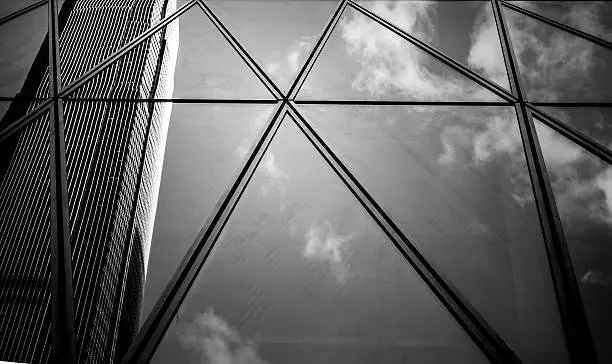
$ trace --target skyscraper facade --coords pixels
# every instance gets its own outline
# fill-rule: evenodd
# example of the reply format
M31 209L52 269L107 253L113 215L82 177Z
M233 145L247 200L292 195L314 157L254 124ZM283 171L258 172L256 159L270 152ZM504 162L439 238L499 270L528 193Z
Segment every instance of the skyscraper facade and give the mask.
M64 103L67 171L73 272L76 348L80 362L110 362L127 348L137 329L145 274L171 104L158 105L123 101L109 102L68 102ZM48 114L44 116L3 150L10 158L5 157L0 192L0 271L2 276L0 326L0 359L21 362L48 362L50 350L50 282L48 149L44 147L48 137ZM61 63L65 83L69 83L157 22L175 8L174 0L105 0L69 2L70 9L60 37ZM73 99L94 89L100 97L112 99L165 98L172 95L176 47L172 44L178 35L176 27L169 27L145 42L114 66L101 78L94 80L72 94ZM34 94L39 98L47 97L49 84L47 71L32 68L29 79L38 74L39 84ZM34 109L37 103L31 103L27 108Z

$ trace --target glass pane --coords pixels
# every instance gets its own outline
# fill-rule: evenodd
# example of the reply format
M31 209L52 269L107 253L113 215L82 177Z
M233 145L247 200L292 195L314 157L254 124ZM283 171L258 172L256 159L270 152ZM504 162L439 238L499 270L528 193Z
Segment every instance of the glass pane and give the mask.
M214 26L200 8L196 6L136 47L116 62L101 72L90 81L69 95L69 97L88 98L134 98L139 99L158 98L249 99L272 99L273 97L237 53Z
M51 324L50 249L50 188L49 115L45 113L20 132L0 144L0 196L0 307L0 360L15 362L47 362L51 346L50 331ZM11 110L0 123L1 126L13 111Z
M315 128L355 176L390 215L413 243L458 289L526 363L568 363L562 331L537 214L515 114L513 107L383 107L334 107L310 106L304 108Z
M87 1L77 1L69 16L66 24L60 36L61 63L63 82L68 85L92 68L110 56L118 50L157 23L167 15L172 13L175 9L176 1L152 0L154 1L98 1L93 4ZM141 58L147 58L145 53ZM92 47L93 43L97 47Z
M46 4L0 26L0 71L0 97L13 97L19 93L30 94L34 91L25 89L26 79L35 78L40 80L48 64L48 54L47 47L40 47L44 44L47 31L48 12ZM40 59L36 60L38 54Z
M224 24L282 90L288 90L290 86L334 11L338 4L337 0L329 1L314 0L300 1L239 1L212 1L206 2Z
M22 9L23 9L39 1L40 0L3 0L0 4L0 19Z
M459 101L463 100L500 101L498 97L444 64L384 27L350 7L346 7L344 14L331 35L300 91L299 99L329 99L436 101Z
M112 344L110 330L118 328L116 359L123 355L138 328L142 309L148 313L227 185L255 134L272 106L220 106L210 105L132 102L67 102L65 106L67 171L73 254L73 270L75 298L75 326L77 330L77 351L80 358L95 358L94 362L103 362L105 352Z
M588 319L601 363L612 363L612 349L609 344L612 340L612 314L609 309L612 304L612 247L610 243L612 239L612 167L561 136L537 120L535 120L537 132L555 197L558 211L562 221L566 239L574 265L575 272L580 284L580 288Z
M561 121L569 125L590 138L611 150L612 150L612 108L600 107L544 107L540 106L540 108Z
M271 116L273 106L239 105L216 106L208 105L184 104L186 105L174 105L172 119L165 156L154 231L152 239L148 273L141 317L143 322L157 300L185 254L191 245L222 194L229 186L235 173L246 156L257 135Z
M455 363L483 363L487 360L434 297L425 285L324 162L287 116L216 245L178 312L153 358L152 363L182 362L237 363L432 363L451 361Z
M415 37L433 46L464 65L501 86L509 90L509 85L499 38L493 13L493 9L489 1L399 1L395 2L369 1L360 1L360 4Z
M514 5L516 5L554 20L561 23L607 40L612 42L612 3L607 1L516 1Z
M612 51L605 48L512 10L502 7L507 21L514 50L527 91L527 96L530 101L541 102L554 102L558 101L577 102L609 102L612 98L612 90L609 81L612 77L609 66L612 62Z

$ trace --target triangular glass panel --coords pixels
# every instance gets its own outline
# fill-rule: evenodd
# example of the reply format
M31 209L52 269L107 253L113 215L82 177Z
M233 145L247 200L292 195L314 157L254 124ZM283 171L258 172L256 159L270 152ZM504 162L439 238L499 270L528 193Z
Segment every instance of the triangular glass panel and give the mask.
M589 41L525 15L502 6L504 15L506 19L515 54L524 83L528 100L535 102L609 102L612 98L612 89L609 84L612 74L609 66L612 62L612 51Z
M275 1L247 0L237 1L208 1L207 4L231 32L282 90L287 90L300 69L339 1L322 1L318 0L281 2Z
M137 46L116 62L103 70L91 80L72 93L69 97L84 98L106 98L165 99L169 98L210 99L272 99L273 97L237 53L197 5Z
M478 363L488 362L485 357L430 291L425 284L310 144L287 115L208 259L191 288L153 357L152 363L180 362L277 363L376 363L433 362Z
M560 23L577 29L612 42L612 2L606 1L516 1L512 4L520 7L538 14Z
M13 97L17 95L24 98L45 97L49 93L46 87L40 92L36 91L41 84L41 80L46 79L46 71L48 67L48 48L45 42L48 29L48 15L47 6L43 5L19 17L0 25L0 71L0 97Z
M490 1L408 1L386 2L359 1L360 4L418 39L431 45L467 67L503 87L509 90L509 84L501 47L500 39L498 35L492 7Z
M453 69L378 23L349 6L336 26L301 89L298 98L322 100L328 99L411 101L502 101L499 97Z
M60 35L61 64L63 84L68 85L90 70L124 46L156 24L168 15L174 13L176 1L152 0L154 1L97 1L93 3L86 1L76 1L65 20L65 25ZM143 62L148 57L145 52L142 56ZM154 54L148 56L154 59ZM64 15L60 11L60 18Z
M425 257L441 271L516 352L525 363L555 362L568 363L561 324L537 213L515 113L513 107L462 107L426 106L404 107L379 106L375 107L309 106L303 108L315 129L340 158L355 177L390 216Z
M585 135L612 151L612 108L608 107L568 107L546 106L537 106L541 109Z
M561 220L585 307L591 331L599 357L599 361L603 363L612 362L612 350L609 344L612 337L612 313L609 308L612 304L612 247L610 243L612 239L612 167L565 138L536 119L534 119L539 140Z
M0 4L0 19L1 19L16 12L26 8L26 7L30 6L39 1L40 0L3 0Z
M51 272L50 266L51 250L50 180L49 115L47 111L22 130L0 143L0 234L0 275L2 294L0 302L0 334L2 338L0 349L0 359L12 362L48 362L51 345Z

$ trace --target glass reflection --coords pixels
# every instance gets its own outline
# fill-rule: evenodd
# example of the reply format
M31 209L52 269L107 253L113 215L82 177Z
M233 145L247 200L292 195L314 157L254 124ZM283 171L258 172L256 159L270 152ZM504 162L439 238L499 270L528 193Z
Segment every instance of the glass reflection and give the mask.
M537 214L515 114L512 107L342 107L304 106L305 111L317 131L328 143L355 176L391 216L422 253L446 276L509 344L526 363L559 363L568 361Z
M566 25L607 40L612 42L612 3L607 1L514 1L516 5Z
M117 51L160 21L167 15L172 13L176 8L176 0L154 0L142 2L138 1L126 2L98 1L94 5L86 1L78 1L74 4L60 37L61 64L63 83L68 85L109 57ZM144 52L140 57L145 59L148 52ZM113 83L107 77L106 82Z
M273 97L202 11L199 6L194 6L101 72L90 81L69 95L74 98L115 98L158 99L179 98L226 99L272 99Z
M0 227L0 286L2 290L0 302L0 322L2 342L2 360L13 362L46 362L51 343L51 305L50 234L51 220L50 215L49 118L48 113L44 113L24 129L0 143ZM14 110L10 110L0 122L0 128L4 127Z
M506 18L514 51L527 92L527 96L530 101L545 102L559 102L563 101L574 102L609 102L612 98L612 89L608 81L611 77L609 64L612 64L612 51L527 16L518 13L508 8L502 7ZM576 3L569 5L567 16L578 14L585 5ZM599 26L600 22L596 17L587 17L581 20L592 22L594 26Z
M534 119L539 140L554 193L558 211L561 218L567 243L571 254L592 333L601 363L612 363L612 350L609 345L612 340L612 315L609 309L612 304L612 268L610 264L612 260L612 179L612 167L566 139L537 120Z
M398 363L402 362L429 363L445 362L468 363L486 362L484 357L425 286L331 170L287 116L222 234L157 350L152 363L164 363L170 361L192 362L265 363Z
M301 99L399 100L418 101L461 101L465 100L492 101L501 101L498 97L410 43L383 26L370 19L351 7L347 7L344 14L337 25L303 85L298 96ZM401 4L417 4L410 2L401 2Z
M230 183L256 136L264 126L272 110L273 106L243 105L221 105L175 104L173 107L165 152L164 161L152 239L142 308L141 323L144 321L157 300L188 249L211 213L216 203Z
M571 107L539 106L539 108L545 111L559 120L565 123L609 149L612 150L612 108L606 107Z
M32 73L31 69L47 34L47 25L48 15L47 6L43 5L31 11L0 26L0 96L5 97L12 97L23 91L22 89L29 74ZM47 53L41 53L42 61L48 63Z
M247 1L239 0L237 1L208 1L207 3L224 24L241 43L282 90L287 90L321 33L338 4L337 1L308 0L304 1L271 1L251 0Z
M360 4L420 40L427 43L440 50L452 58L501 86L509 90L509 84L491 4L489 1L359 1Z
M3 0L0 4L0 19L13 13L23 9L39 1L37 0Z

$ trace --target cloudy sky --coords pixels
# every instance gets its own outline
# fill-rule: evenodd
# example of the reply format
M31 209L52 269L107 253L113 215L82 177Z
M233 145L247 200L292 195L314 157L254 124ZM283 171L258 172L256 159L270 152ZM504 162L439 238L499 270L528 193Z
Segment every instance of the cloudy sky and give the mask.
M337 362L449 361L471 363L485 360L415 274L287 117L269 151L267 151L206 266L198 278L158 350L154 362L179 361L216 364ZM324 139L426 257L444 273L527 363L540 362L544 353L555 363L567 362L531 186L514 111L508 107L352 107L308 106L301 109ZM172 110L155 225L148 266L142 317L146 317L272 112L273 105L229 105L175 104ZM347 8L297 97L301 99L404 100L415 101L500 101L497 97L351 8ZM601 358L612 359L612 353L604 344L612 340L612 316L607 308L612 304L612 168L536 121L537 130ZM530 101L611 101L610 51L506 10L514 48ZM209 5L282 90L287 90L335 7L335 1L213 1ZM363 1L364 6L506 89L508 82L490 5L486 2ZM196 6L174 23L179 31L173 98L268 98L272 97ZM45 32L44 7L30 14L25 43L0 32L0 96L13 96L18 90ZM575 2L558 6L523 1L520 5L611 40L610 5L602 2ZM552 107L547 111L612 149L611 109L575 109ZM0 5L0 17L11 12L12 1Z
M343 362L399 360L407 355L429 363L452 355L455 361L472 362L483 359L439 308L354 199L286 118L225 230L213 254L184 303L153 360L162 363L170 358L209 363ZM537 362L544 353L556 362L567 362L531 186L514 110L508 107L349 107L309 106L301 109L317 130L419 248L450 279L526 362ZM171 122L145 294L143 317L147 314L268 117L272 107L175 105ZM348 7L297 98L307 99L499 101L497 97ZM612 169L537 122L537 130L591 320L605 322L593 325L596 338L604 342L610 334L610 315L602 309L611 296L612 272L604 262L612 258L608 242L612 236ZM511 34L531 101L609 101L611 91L596 75L606 71L607 54L596 46L507 12ZM212 8L280 88L287 89L335 6L334 2L231 2L212 2ZM505 88L509 87L489 2L370 2L364 5L418 38L437 47L476 72ZM242 76L247 68L223 52L223 44L213 31L203 37L194 30L211 28L194 8L180 20L180 39L174 97L269 97L254 79ZM608 111L553 108L549 112L607 146L612 142ZM609 29L597 16L601 3L577 4L553 9L557 18L607 38ZM524 3L529 9L551 13L551 8ZM195 46L199 42L210 42L213 52Z

